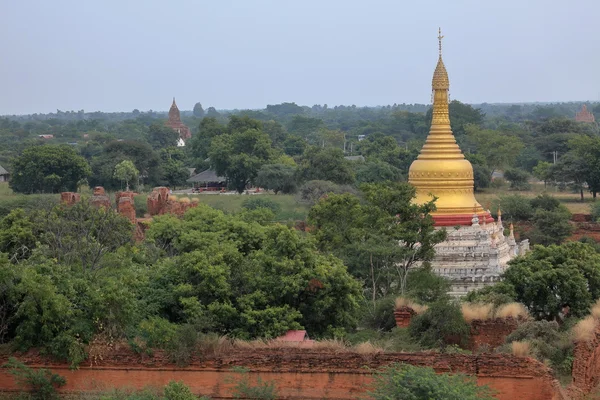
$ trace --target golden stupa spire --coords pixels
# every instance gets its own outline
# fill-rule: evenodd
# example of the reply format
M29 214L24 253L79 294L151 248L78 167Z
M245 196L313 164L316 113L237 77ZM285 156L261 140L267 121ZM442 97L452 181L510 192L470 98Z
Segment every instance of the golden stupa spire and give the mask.
M411 165L409 173L409 182L417 188L417 195L415 202L424 203L430 200L432 195L438 198L436 202L437 210L433 215L437 222L442 220L455 221L457 215L465 216L463 225L470 225L470 220L473 214L473 204L475 204L475 213L488 218L488 214L475 199L473 192L473 170L469 161L465 159L451 130L449 111L449 80L447 71L442 58L442 41L443 37L440 28L438 35L439 58L433 76L432 82L433 98L431 129L417 160Z

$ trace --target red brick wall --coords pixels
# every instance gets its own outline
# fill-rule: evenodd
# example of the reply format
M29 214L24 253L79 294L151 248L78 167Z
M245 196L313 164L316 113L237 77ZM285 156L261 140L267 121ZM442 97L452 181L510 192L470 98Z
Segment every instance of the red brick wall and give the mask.
M420 366L431 366L439 372L461 372L477 376L478 383L487 384L498 391L497 398L504 400L564 400L548 368L535 360L498 354L470 355L427 353L383 353L379 354L331 353L306 349L267 349L237 350L221 356L207 356L193 360L189 368L177 368L167 363L165 357L157 352L154 357L122 354L113 356L105 355L99 365L81 367L77 370L69 370L66 365L48 365L52 370L66 377L67 385L60 390L69 391L103 390L118 387L129 387L162 386L172 380L183 381L196 393L218 398L232 398L230 390L231 380L235 375L230 369L236 365L248 368L251 379L257 376L267 380L275 380L281 396L286 399L356 399L367 390L372 379L370 369L384 366L394 362L402 362ZM0 369L0 390L17 390L13 379ZM40 357L25 357L25 361L41 361Z
M476 351L482 347L486 347L491 350L492 350L504 344L506 337L517 328L519 321L512 318L505 319L497 318L498 319L486 320L475 320L471 322L470 350Z

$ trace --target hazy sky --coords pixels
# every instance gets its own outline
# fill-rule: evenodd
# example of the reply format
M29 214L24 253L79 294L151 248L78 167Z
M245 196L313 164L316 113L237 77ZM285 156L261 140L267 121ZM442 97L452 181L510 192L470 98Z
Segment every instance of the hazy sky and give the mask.
M0 115L73 110L99 111L167 110L174 95L181 109L191 109L196 101L218 108L258 108L287 101L305 105L321 104L370 106L397 103L429 103L432 73L437 59L437 28L441 25L444 38L444 59L451 79L451 97L465 102L499 102L600 100L600 63L600 0L363 0L158 0L0 0Z

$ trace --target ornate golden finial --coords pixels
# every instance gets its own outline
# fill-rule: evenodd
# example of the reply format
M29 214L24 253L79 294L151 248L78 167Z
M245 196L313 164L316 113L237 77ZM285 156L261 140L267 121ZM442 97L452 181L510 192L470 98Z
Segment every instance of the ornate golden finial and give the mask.
M445 37L441 35L441 26L438 31L439 32L438 36L439 46L439 55L441 58L442 52L442 39Z

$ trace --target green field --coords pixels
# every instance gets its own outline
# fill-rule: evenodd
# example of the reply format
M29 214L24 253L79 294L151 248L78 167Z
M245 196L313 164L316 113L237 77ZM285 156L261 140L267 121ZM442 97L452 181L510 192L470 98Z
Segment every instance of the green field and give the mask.
M185 195L191 198L196 197L203 203L215 208L229 213L239 211L242 207L242 203L246 200L255 196L259 196L262 198L267 198L279 204L281 208L276 217L276 221L293 221L306 219L309 208L306 204L298 203L294 195L272 194L248 195L229 194L227 195L199 194Z
M276 216L276 220L282 222L305 220L309 210L309 206L298 202L295 195L271 194L249 195L227 194L191 194L177 196L181 197L198 198L200 202L228 213L237 212L241 209L244 200L257 196L270 199L280 205L280 210ZM496 202L503 195L517 194L526 197L534 197L545 192L556 197L573 213L590 213L590 206L592 202L591 194L584 192L585 200L582 204L578 193L560 192L554 187L545 188L542 184L534 184L531 191L511 191L505 188L501 189L489 189L475 194L477 200L485 207ZM55 204L60 200L59 194L46 194L26 195L13 193L6 183L0 183L0 217L7 215L13 208L23 208L28 210ZM142 193L134 198L138 217L143 217L146 211L146 193ZM83 195L91 195L91 190L85 190ZM114 193L107 193L111 199L114 199Z
M532 184L532 189L529 191L512 191L505 188L501 189L487 189L484 191L475 194L475 196L479 203L485 207L489 204L494 204L499 197L505 195L517 194L528 198L537 196L545 192L557 198L573 213L590 214L590 206L592 203L592 195L588 192L584 192L584 203L581 202L579 193L574 193L567 191L563 192L559 192L556 187L550 187L544 188L544 184Z

